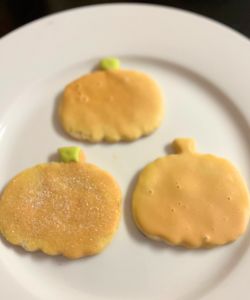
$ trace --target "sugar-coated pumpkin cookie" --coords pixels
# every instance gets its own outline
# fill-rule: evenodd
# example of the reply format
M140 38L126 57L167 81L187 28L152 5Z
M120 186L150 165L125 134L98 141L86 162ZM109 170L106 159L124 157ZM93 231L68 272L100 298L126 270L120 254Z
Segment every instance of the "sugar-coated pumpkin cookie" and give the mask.
M49 255L57 255L61 254L69 258L78 258L99 253L111 240L118 226L120 214L121 193L116 181L106 172L96 166L79 160L82 156L78 147L60 148L61 157L64 162L54 162L41 164L25 170L12 179L4 190L0 200L0 232L10 243L21 246L28 251L40 250Z
M155 81L145 74L140 72L119 69L119 61L112 59L106 59L101 62L102 70L96 71L86 75L74 81L66 86L58 108L59 112L59 119L62 126L67 133L73 137L80 140L87 140L91 142L95 142L106 141L110 142L127 141L132 141L150 133L158 127L163 116L163 103L161 91Z
M194 141L190 139L177 139L172 143L176 150L176 154L166 156L158 159L148 165L141 171L133 194L132 205L134 219L138 227L144 234L150 238L164 241L172 245L178 245L191 248L206 247L225 244L235 240L245 232L249 218L249 193L246 185L242 177L233 165L227 160L208 154L199 154L195 152L194 145Z

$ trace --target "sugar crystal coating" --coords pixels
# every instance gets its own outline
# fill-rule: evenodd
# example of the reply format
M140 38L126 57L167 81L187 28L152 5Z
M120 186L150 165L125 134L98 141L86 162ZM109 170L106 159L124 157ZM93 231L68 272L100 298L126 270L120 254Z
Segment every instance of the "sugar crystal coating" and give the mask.
M0 202L0 229L5 238L14 244L20 245L27 250L34 251L39 249L48 254L52 255L61 254L71 258L75 258L100 252L112 238L113 235L117 228L120 216L120 190L117 184L111 176L94 165L86 163L50 163L36 166L26 170L15 177L7 186L2 195Z

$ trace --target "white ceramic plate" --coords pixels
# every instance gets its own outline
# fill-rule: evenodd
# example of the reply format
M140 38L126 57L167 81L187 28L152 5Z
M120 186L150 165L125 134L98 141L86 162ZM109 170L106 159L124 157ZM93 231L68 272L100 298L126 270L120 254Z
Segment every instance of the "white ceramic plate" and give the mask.
M136 229L131 218L130 207L130 195L136 173L147 163L169 151L168 144L176 137L189 136L196 139L200 151L213 153L227 158L234 162L249 182L249 170L250 68L250 43L246 38L223 26L197 15L174 9L141 5L104 5L77 9L50 16L32 23L4 37L0 42L0 179L2 188L13 175L25 168L50 159L60 145L80 145L86 153L87 159L112 173L121 185L124 196L121 226L111 245L101 254L91 258L69 261L61 257L48 257L40 253L30 254L3 241L0 244L0 298L5 299L80 300L115 299L168 299L172 300L219 299L247 299L249 291L250 264L249 233L231 245L210 250L186 250L173 248L144 238ZM71 140L62 132L55 119L56 103L65 84L92 69L99 59L108 55L119 56L124 67L145 71L157 80L163 89L166 99L166 114L162 126L150 136L133 143L110 145L91 145Z

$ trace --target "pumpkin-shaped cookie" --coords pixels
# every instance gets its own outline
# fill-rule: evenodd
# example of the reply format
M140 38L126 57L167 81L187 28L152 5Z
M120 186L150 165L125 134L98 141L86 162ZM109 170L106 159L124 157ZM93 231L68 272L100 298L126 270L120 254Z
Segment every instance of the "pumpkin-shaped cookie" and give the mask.
M116 181L106 172L94 165L79 160L80 152L79 148L62 148L60 152L64 162L54 162L41 164L25 170L13 178L3 191L0 201L0 232L10 243L21 246L28 251L40 250L49 255L56 255L61 254L70 258L77 258L98 253L110 242L118 226L120 214L121 193Z
M59 120L64 130L73 137L80 140L86 140L92 142L109 141L107 142L131 141L139 138L152 132L158 127L163 116L163 103L161 91L155 81L142 72L111 68L104 59L102 66L106 69L95 71L80 78L67 85L64 90L63 96L59 104Z
M158 159L148 165L141 171L133 194L132 205L134 220L141 231L150 238L164 241L172 245L179 245L192 248L204 247L208 247L225 244L235 240L245 232L249 218L249 193L246 185L242 177L233 165L227 160L208 154L200 154L195 152L194 145L194 141L190 139L176 139L173 144L176 150L176 154L169 155Z

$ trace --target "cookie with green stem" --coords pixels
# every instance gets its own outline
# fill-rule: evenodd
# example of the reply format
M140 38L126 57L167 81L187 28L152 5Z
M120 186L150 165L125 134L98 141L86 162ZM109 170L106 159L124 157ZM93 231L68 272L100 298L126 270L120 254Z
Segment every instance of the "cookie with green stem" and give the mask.
M77 147L67 147L59 149L61 162L53 162L41 164L25 170L14 177L8 184L1 195L0 204L0 233L12 244L21 246L28 251L40 250L49 255L63 255L69 258L79 258L101 252L112 239L117 229L120 217L121 203L121 194L119 186L111 175L94 165L85 162L83 152Z
M163 116L163 95L157 83L149 76L141 72L129 70L121 69L119 60L114 58L107 58L102 60L100 64L101 70L95 71L80 78L70 83L65 87L63 95L58 107L59 119L64 130L71 136L80 140L86 140L92 142L98 142L105 141L109 142L128 141L136 140L142 136L150 134L159 126Z

